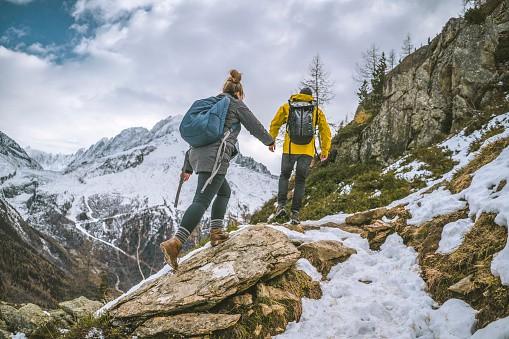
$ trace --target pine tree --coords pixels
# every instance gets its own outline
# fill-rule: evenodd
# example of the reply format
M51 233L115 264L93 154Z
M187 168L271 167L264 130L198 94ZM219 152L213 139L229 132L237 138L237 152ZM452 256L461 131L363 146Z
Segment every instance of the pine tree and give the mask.
M334 83L329 77L330 77L329 73L325 69L320 57L317 53L313 58L311 63L309 67L309 71L308 78L304 79L301 83L301 87L308 87L312 89L316 99L318 105L324 105L330 102L334 97L332 90Z
M414 46L409 32L403 42L402 50L402 54L403 58L411 54L414 50Z
M383 91L385 83L386 78L387 66L385 55L383 52L374 72L371 83L372 91L370 100L371 102L371 107L376 115L379 111L383 102Z
M357 92L357 95L359 99L359 104L363 105L367 103L369 93L368 90L368 83L365 79Z

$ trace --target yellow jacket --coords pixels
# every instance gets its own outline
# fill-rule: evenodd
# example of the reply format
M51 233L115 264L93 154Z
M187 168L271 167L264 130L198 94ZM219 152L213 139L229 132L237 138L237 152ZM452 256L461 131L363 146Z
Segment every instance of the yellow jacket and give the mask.
M327 157L329 153L331 145L331 132L324 113L317 106L313 115L313 124L314 126L318 125L321 147L321 155ZM289 112L289 104L285 103L277 111L271 123L269 133L275 140L282 125L286 124ZM300 145L291 143L291 154L303 154L311 156L315 156L315 138L307 145ZM313 96L305 94L295 94L290 97L290 101L313 101ZM288 134L286 131L284 142L283 153L288 154L290 150L290 139ZM318 117L318 123L314 120Z

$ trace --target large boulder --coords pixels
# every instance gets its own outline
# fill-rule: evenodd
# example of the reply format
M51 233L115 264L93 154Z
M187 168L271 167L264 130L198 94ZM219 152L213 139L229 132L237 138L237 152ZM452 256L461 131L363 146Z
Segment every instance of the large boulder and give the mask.
M68 301L63 302L59 304L59 307L66 312L76 318L82 318L87 315L94 314L98 309L102 307L102 303L97 301L89 300L88 298L81 296L81 297Z
M170 336L182 336L186 337L193 336L209 335L216 331L229 328L237 323L240 318L240 314L221 314L199 313L185 313L182 314L164 317L158 317L152 318L144 322L134 333L134 335L143 338L163 335Z
M258 226L252 226L240 231L232 236L228 241L214 248L208 248L198 253L192 258L181 264L176 274L165 275L143 286L137 291L122 300L110 309L110 315L118 319L127 318L146 318L164 314L169 315L191 309L196 310L204 310L209 309L227 297L243 292L261 280L268 279L280 275L294 265L301 255L297 249L284 234L270 227Z
M11 333L5 330L1 329L0 330L0 339L11 339L12 337Z
M364 225L369 224L374 220L379 219L386 215L388 211L387 209L382 207L383 208L379 208L366 211L362 212L356 213L347 217L345 220L346 223L350 225Z
M29 334L41 327L45 326L52 321L51 315L35 304L25 304L18 308L5 303L0 303L0 329L16 332L21 332Z
M357 253L356 250L345 246L340 241L326 240L322 240L318 241L301 244L298 248L302 252L302 257L308 259L318 271L322 273L322 279L325 279L331 268L338 263L346 261L351 255Z

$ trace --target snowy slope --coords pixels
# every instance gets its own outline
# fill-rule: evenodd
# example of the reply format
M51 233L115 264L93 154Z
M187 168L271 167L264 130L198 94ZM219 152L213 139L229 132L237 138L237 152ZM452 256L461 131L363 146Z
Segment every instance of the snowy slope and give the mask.
M25 150L29 156L40 164L44 170L55 171L63 171L68 165L72 160L74 154L66 154L58 153L54 154L30 148L31 147L26 147Z
M0 184L15 174L17 170L21 168L42 169L42 167L25 152L22 147L18 145L15 141L2 132L0 130Z

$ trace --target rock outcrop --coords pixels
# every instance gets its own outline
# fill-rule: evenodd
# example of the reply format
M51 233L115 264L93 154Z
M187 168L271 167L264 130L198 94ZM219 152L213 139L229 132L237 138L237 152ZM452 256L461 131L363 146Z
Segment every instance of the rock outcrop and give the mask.
M210 335L223 338L247 337L262 338L283 332L288 322L298 320L302 312L302 297L321 298L321 290L318 282L314 282L307 274L296 269L295 265L301 254L286 235L270 227L264 226L249 226L232 235L228 241L216 247L204 249L182 263L176 273L163 275L142 286L131 294L122 298L107 311L113 325L131 329L133 334L142 338L163 336L186 337Z
M301 252L303 257L309 260L317 269L322 275L322 280L325 280L332 267L339 263L347 260L351 255L357 253L354 249L344 246L340 241L326 240L325 240L301 244L298 248Z
M203 309L209 309L225 298L248 289L261 279L269 279L281 274L295 264L300 256L299 252L286 236L279 232L267 227L258 226L249 228L233 236L231 240L209 250L200 252L180 266L176 274L172 275L166 275L145 286L121 302L110 311L111 315L117 318L147 317L148 315L169 314L193 307Z
M345 132L340 131L333 142L333 152L337 157L354 161L374 161L387 162L392 161L407 150L433 144L436 140L457 131L478 115L503 113L509 110L509 100L506 96L509 86L509 8L506 0L489 0L479 11L479 15L483 17L482 23L472 23L463 18L451 18L441 33L424 46L408 56L388 74L384 92L384 102L379 113L370 119L357 119L345 128ZM363 108L359 107L357 116L365 116Z
M30 337L44 338L49 336L47 331L57 328L67 328L75 324L78 320L95 313L103 304L99 302L90 300L84 297L83 297L61 303L59 308L46 310L37 305L31 303L18 305L0 302L0 338L11 338L10 333L23 333Z

